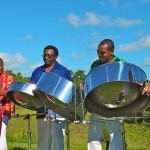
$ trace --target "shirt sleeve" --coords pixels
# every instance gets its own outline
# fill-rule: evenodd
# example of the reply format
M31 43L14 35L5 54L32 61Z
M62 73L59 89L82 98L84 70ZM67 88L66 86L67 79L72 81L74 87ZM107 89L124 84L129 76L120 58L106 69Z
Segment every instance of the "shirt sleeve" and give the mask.
M33 71L33 72L30 78L29 83L35 84L36 83L35 78L36 80L36 71Z
M14 81L14 80L13 76L9 75L8 75L6 83L6 90L8 90L10 86Z
M65 78L66 78L71 81L73 81L73 79L72 78L69 70L68 69L65 73Z

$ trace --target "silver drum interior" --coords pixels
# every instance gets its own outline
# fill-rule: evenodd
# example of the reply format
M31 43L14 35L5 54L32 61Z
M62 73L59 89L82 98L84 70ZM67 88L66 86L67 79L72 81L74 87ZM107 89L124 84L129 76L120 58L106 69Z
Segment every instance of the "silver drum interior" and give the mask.
M88 74L85 80L85 88L84 92L85 96L84 103L86 109L91 113L97 114L97 115L108 118L113 117L123 117L135 115L141 111L142 111L148 106L150 102L150 98L141 95L141 85L139 85L147 80L147 78L145 73L142 69L135 65L129 63L113 62L114 63L109 63L96 67L93 71Z
M10 87L7 93L7 98L8 96L10 100L16 104L22 107L33 110L37 110L39 108L43 106L42 102L38 99L35 98L32 92L35 89L36 85L34 84L23 82L13 82Z

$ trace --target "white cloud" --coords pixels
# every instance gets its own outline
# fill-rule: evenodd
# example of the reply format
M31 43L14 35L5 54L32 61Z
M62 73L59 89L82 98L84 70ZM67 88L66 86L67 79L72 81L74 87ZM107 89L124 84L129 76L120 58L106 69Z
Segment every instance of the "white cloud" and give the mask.
M86 55L82 54L78 54L74 52L71 54L71 58L76 59L80 59L84 57Z
M145 57L143 64L143 66L150 66L150 57L146 58Z
M135 7L139 5L145 4L149 4L150 2L150 0L136 0L136 4L134 1L130 1L126 2L126 1L112 0L99 0L99 2L98 3L102 6L106 6L107 8L108 5L113 7L117 7L122 8L120 7L126 8L131 7Z
M146 3L150 3L150 0L140 0L140 3L145 4Z
M100 1L98 3L103 6L107 5L105 4L107 3L102 0L98 0Z
M33 39L31 35L26 35L26 36L21 39L25 42L30 41Z
M2 58L4 62L4 66L6 70L11 70L16 69L20 67L24 64L26 60L22 55L18 53L14 54L2 53L0 53L0 57Z
M123 44L119 46L118 51L134 51L145 48L150 48L150 35L148 35L142 38L137 41L126 44Z
M34 64L29 67L29 69L33 70L42 65L44 64L41 63L36 63L38 64Z
M97 15L96 17L96 14L89 12L86 13L84 18L80 18L80 16L78 16L75 14L69 14L67 18L70 24L71 24L76 27L82 26L85 25L98 25L100 20L99 19Z
M117 18L113 19L108 16L106 16L98 15L92 12L89 12L85 13L84 17L81 17L75 14L72 14L74 13L68 15L67 18L68 22L75 27L86 26L86 25L97 26L101 25L110 26L116 26L127 27L135 25L139 25L142 24L142 21L138 19L134 19L132 20L124 18Z
M131 20L123 18L116 18L113 23L115 25L124 27L128 27L134 25L138 25L142 24L142 21L138 19Z
M118 0L109 0L110 4L114 7L117 7L118 5Z
M103 6L107 6L106 7L109 5L113 7L117 7L119 2L118 0L99 0L98 3Z

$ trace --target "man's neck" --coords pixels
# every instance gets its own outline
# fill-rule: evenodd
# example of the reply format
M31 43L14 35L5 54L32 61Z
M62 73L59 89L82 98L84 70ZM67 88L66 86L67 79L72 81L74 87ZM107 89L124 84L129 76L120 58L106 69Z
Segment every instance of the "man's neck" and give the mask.
M50 65L46 65L45 72L50 72L52 69L55 63L54 63Z

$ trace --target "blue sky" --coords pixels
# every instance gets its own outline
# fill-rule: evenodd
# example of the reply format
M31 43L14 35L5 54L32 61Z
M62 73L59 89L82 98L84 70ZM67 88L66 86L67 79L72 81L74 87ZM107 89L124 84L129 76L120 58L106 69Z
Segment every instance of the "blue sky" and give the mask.
M76 71L81 69L88 73L91 63L98 57L96 52L98 43L105 38L109 38L113 40L115 44L115 55L126 60L127 62L135 64L144 70L148 78L150 78L150 4L150 0L58 0L54 1L50 0L4 0L0 0L0 55L4 60L6 69L11 69L14 73L21 72L25 76L31 76L32 71L38 66L43 64L42 55L44 47L50 44L56 46L59 50L59 54L58 61L68 68L69 70Z

